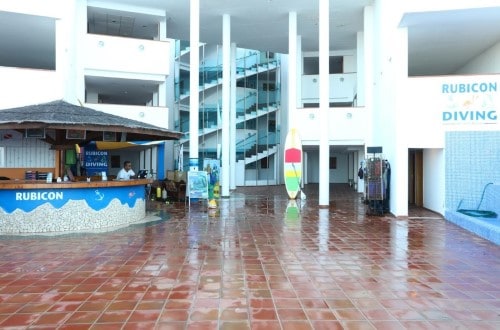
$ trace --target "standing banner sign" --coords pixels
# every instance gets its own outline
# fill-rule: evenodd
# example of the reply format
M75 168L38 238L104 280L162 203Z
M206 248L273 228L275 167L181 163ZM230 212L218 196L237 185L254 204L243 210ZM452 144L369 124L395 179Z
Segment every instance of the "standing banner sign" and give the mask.
M204 158L204 167L203 169L207 172L208 178L209 199L220 199L220 179L221 175L220 166L220 159L212 159Z
M188 175L187 196L189 200L189 207L192 198L199 199L206 199L208 202L208 177L206 171L188 171Z

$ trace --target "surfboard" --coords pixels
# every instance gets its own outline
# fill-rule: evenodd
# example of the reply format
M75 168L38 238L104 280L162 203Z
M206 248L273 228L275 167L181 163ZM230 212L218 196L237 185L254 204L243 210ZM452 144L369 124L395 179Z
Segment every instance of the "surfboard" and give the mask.
M291 128L286 137L284 151L284 176L285 186L290 199L295 199L300 189L300 185L302 174L302 145L299 133L296 128Z
M290 227L296 227L300 220L300 212L299 208L295 199L290 199L288 202L285 212L285 223Z

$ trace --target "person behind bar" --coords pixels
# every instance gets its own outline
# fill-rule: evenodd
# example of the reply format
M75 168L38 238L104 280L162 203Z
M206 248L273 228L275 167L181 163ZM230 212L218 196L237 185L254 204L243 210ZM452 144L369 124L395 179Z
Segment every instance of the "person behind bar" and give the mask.
M116 179L119 180L128 180L135 177L135 173L132 169L132 165L130 161L124 161L123 167L118 173Z

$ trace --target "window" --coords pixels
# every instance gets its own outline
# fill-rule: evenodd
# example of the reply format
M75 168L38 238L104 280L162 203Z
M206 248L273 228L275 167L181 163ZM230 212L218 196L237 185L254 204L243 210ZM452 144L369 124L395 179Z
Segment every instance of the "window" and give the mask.
M29 138L45 138L45 129L43 128L39 129L26 129L26 137Z
M335 157L330 157L330 169L336 169L337 167L337 158Z
M260 168L263 169L267 169L269 167L268 162L268 158L266 157L267 158L262 158L260 161Z
M112 142L116 141L116 132L104 131L103 134L103 141L110 141Z
M111 167L114 168L121 168L120 156L118 155L111 155L110 160L111 158Z
M315 75L319 74L319 57L304 57L303 64L303 71L304 75ZM329 61L329 73L332 74L344 73L343 70L343 56L330 56Z
M85 139L86 137L86 131L84 130L79 130L67 129L66 132L66 139Z
M263 90L266 91L275 91L276 89L275 84L273 83L263 83Z

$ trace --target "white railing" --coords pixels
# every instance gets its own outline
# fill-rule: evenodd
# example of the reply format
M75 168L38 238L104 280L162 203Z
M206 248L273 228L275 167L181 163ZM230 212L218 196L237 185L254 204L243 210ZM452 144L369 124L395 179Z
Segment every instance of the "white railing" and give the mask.
M360 107L337 107L328 109L328 138L331 144L335 144L335 141L345 144L363 144L366 139L368 130L369 120L367 120L367 112L366 108ZM304 108L302 109L297 109L294 115L296 119L297 124L303 144L308 145L319 145L320 134L319 130L321 117L319 108Z
M170 41L158 41L111 36L87 34L85 38L85 54L82 56L85 60L84 68L88 70L102 70L107 71L130 72L143 74L164 75L169 75Z
M166 129L170 129L168 124L169 120L169 109L165 107L136 106L128 105L104 104L93 104L87 103L85 106L96 110L130 119L139 121Z
M329 88L330 102L353 102L356 92L356 73L346 73L342 74L330 74L329 78ZM302 103L319 103L319 75L304 75L302 78Z

